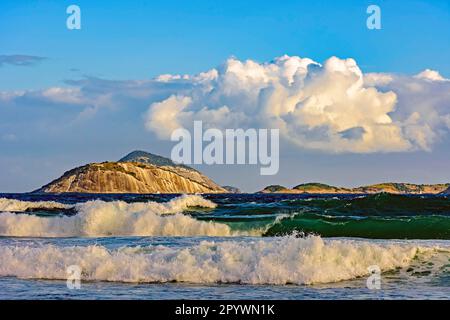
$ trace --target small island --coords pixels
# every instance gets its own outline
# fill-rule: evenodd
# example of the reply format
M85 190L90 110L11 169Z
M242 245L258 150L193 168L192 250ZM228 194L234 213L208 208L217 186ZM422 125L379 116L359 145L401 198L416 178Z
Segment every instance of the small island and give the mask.
M115 194L128 193L132 194L169 193L242 193L236 186L221 186L197 170L186 165L174 163L171 159L143 151L134 151L115 162L90 163L73 169L66 172L60 177L37 190L33 193L94 193ZM450 194L450 184L381 183L353 188L338 187L322 183L313 182L300 184L290 188L280 185L270 185L256 193L323 194L373 194L380 193L403 194Z
M380 193L403 194L450 194L450 184L422 184L400 183L383 183L357 187L355 188L350 188L338 187L320 183L304 183L296 186L291 189L280 185L271 185L264 188L260 193L296 193L303 194L301 193L310 194L373 194Z
M198 171L185 165L177 164L167 158L142 151L134 151L116 162L91 163L65 172L62 176L37 190L34 193L128 193L144 194L153 193L225 193L229 192Z

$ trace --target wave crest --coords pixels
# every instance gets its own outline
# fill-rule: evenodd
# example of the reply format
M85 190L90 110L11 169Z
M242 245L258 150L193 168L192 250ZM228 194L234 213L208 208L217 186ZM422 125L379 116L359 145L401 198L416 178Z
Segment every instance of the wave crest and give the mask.
M41 217L32 215L18 214L6 212L0 214L0 235L5 236L34 237L66 237L87 236L91 237L114 236L231 236L231 230L226 224L199 221L189 216L182 214L183 210L195 206L211 208L216 207L214 203L197 195L184 195L171 200L165 203L150 202L144 203L128 203L121 201L106 202L98 200L74 205L78 213L73 216Z
M226 241L222 242L204 241L199 244L185 248L176 248L164 246L130 247L111 250L101 246L73 247L58 247L51 245L35 247L0 246L0 276L13 276L24 278L66 279L66 267L76 264L82 268L82 279L86 280L148 283L157 282L228 283L263 284L311 284L336 282L369 275L368 266L377 265L384 271L408 267L418 255L425 252L432 254L445 254L448 260L449 251L428 247L420 247L408 244L377 244L366 242L346 240L335 240L325 241L317 235L304 238L288 237L247 242L241 241Z
M4 198L0 198L0 211L19 212L24 212L32 210L42 209L53 210L58 209L65 210L73 208L73 206L52 201L39 201L35 202L31 201L24 201L13 199Z

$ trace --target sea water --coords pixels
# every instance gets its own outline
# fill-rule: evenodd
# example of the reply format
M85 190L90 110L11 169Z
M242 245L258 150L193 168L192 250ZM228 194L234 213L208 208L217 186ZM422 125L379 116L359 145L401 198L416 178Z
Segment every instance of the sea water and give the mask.
M59 195L9 194L0 196L0 299L199 299L342 299L410 299L421 298L448 299L450 295L450 200L445 197L430 196L354 195L242 195ZM67 287L67 268L73 264L81 269L81 288L72 290ZM380 289L368 289L367 280L371 275L368 268L375 265L382 271Z

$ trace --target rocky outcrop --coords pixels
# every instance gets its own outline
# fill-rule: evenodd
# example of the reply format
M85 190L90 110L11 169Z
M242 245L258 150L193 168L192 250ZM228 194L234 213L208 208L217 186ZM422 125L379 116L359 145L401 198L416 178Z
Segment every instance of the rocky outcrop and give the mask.
M177 164L171 160L171 159L150 153L143 151L134 151L128 154L117 162L125 162L150 164L158 166L180 167L196 171L196 170L192 168L182 164Z
M126 160L121 159L120 162L114 162L94 163L76 168L65 173L59 178L44 186L34 192L51 193L225 193L227 191L199 172L189 167L172 163L158 162L165 165L158 165L152 164L151 160L140 154L138 159L129 156ZM158 156L158 161L171 161L168 159Z
M449 184L432 184L434 185L426 184L422 184L398 183L386 183L382 184L378 184L361 187L354 189L362 193L378 193L382 192L398 194L436 194L440 193L446 189L450 186Z
M223 188L229 193L241 193L241 190L239 188L232 186L222 186L222 188Z
M260 193L291 193L292 190L280 185L269 185L259 192Z
M320 194L373 194L378 193L407 194L438 194L443 192L450 187L450 184L435 184L433 185L401 183L390 183L376 184L367 186L363 186L355 188L345 188L332 186L320 183L307 183L298 185L291 189L280 186L269 186L263 189L261 192L266 193L297 193Z
M285 187L280 185L271 185L264 188L260 193L298 193L319 194L323 194L346 193L351 193L350 189L336 187L320 183L307 183L305 184L301 184L296 186L291 189Z
M301 184L294 187L293 190L297 191L301 193L351 193L350 189L332 186L326 184L318 183L307 183L305 184Z

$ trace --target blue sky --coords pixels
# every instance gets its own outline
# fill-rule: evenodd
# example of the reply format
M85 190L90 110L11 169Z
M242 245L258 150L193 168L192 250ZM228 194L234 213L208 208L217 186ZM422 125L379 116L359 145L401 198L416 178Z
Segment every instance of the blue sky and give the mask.
M124 91L120 105L96 109L85 102L98 98L96 92L120 90L131 85L125 81L149 80L161 74L196 74L220 66L231 57L244 61L248 58L264 64L284 55L306 57L321 63L334 56L344 59L353 58L364 73L382 72L410 77L426 69L437 70L443 78L450 78L450 1L257 1L60 1L17 1L1 0L0 5L0 56L23 55L45 58L25 67L0 62L0 92L8 93L24 90L28 94L0 103L0 146L0 191L29 191L47 182L73 166L92 161L113 160L134 149L138 148L169 155L171 146L144 128L143 118L151 102L167 98L163 92L156 96L145 93L145 98L125 97L129 93ZM431 120L424 125L433 127L433 144L410 151L331 154L307 149L283 153L282 170L277 178L239 179L247 168L200 167L221 184L233 184L252 192L269 183L292 185L312 180L344 185L354 185L390 180L433 183L450 181L448 170L449 142L447 129ZM83 101L44 100L42 91L55 87L62 88L83 87ZM366 9L369 4L380 5L382 16L382 30L366 29ZM82 30L66 29L66 9L71 3L81 7ZM419 97L410 98L402 88L400 79L390 87L378 90L399 90L399 105L417 103ZM437 116L447 117L450 105L436 102L433 106ZM440 83L426 92L441 93L449 88ZM304 169L295 177L290 174L299 162ZM405 124L410 113L398 117ZM86 120L85 113L96 113Z
M448 1L376 1L382 10L382 30L376 31L365 28L367 6L374 1L265 1L133 1L132 5L125 1L15 1L3 0L0 5L0 37L2 54L24 53L48 58L46 62L32 69L4 67L0 76L0 89L37 88L56 84L65 79L79 77L85 74L113 79L134 79L147 78L163 73L196 73L219 64L232 55L242 59L265 61L284 54L306 56L321 62L331 55L354 58L364 71L384 71L414 73L426 68L438 69L443 75L449 75L450 67L448 63L450 19L450 5ZM79 5L82 12L82 30L70 31L65 28L66 8L73 3Z

